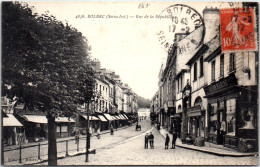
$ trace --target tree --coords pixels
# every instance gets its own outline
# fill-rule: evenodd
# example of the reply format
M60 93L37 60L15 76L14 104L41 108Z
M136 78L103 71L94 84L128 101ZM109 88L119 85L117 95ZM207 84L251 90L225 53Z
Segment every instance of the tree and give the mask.
M46 113L48 121L48 165L57 165L57 155L55 117L62 116L72 116L77 109L77 105L82 104L92 97L95 83L94 76L90 63L89 48L86 38L74 28L67 24L65 25L53 16L47 13L40 15L32 13L32 8L27 5L16 2L3 2L2 5L2 59L2 95L7 95L11 100L15 97L18 103L21 102L25 104L25 109L32 110L38 110Z
M147 99L144 98L138 95L137 98L138 107L141 108L150 108L151 100Z

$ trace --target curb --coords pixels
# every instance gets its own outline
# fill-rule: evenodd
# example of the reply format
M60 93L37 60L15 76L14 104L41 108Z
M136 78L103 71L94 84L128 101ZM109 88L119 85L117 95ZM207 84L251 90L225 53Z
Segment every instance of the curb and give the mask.
M176 144L176 147L178 147L191 150L196 151L197 151L210 154L218 156L227 157L247 157L254 156L258 156L258 153L254 153L256 152L252 153L244 154L245 155L241 154L233 154L225 153L221 153L210 151L199 149L188 147L183 146ZM165 136L159 131L159 132L165 139Z

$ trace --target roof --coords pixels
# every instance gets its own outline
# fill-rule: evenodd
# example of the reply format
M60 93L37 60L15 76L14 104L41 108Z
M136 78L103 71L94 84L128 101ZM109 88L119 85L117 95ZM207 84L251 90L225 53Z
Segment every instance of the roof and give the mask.
M208 48L208 46L204 44L204 45L201 46L199 50L195 53L193 57L191 57L191 58L186 64L186 65L190 65L189 66L194 62L201 56L202 56L202 54L206 52Z
M214 59L215 54L214 56L213 54L216 50L220 48L221 51L220 36L218 35L217 34L214 38L207 43L205 44L208 46L208 50L206 51L204 55L204 60L206 61L210 61L213 57Z
M3 117L3 126L19 126L19 127L23 126L14 116L13 114L7 114L6 113L7 117Z

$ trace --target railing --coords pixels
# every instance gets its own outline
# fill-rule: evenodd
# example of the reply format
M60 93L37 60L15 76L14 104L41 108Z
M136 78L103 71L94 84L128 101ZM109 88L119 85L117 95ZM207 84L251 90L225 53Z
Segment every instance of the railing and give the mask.
M48 155L48 143L40 143L31 145L23 146L19 146L15 148L5 149L3 150L4 162L3 164L10 162L14 162L18 160L21 165L24 161L37 161L43 159L43 157L47 157ZM75 143L75 139L70 139L61 141L57 141L57 154L61 153L65 153L65 157L69 155L69 152L73 152L77 151L77 152L81 149L87 148L86 147L86 137L81 137L78 143Z

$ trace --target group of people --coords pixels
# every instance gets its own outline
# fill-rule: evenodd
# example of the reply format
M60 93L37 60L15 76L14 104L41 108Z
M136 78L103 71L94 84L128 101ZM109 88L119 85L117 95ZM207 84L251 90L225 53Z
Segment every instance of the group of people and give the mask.
M154 149L154 136L151 131L149 136L148 132L147 134L146 132L145 139L145 149L148 149L148 143L150 143L150 148L153 149ZM170 149L175 149L177 137L177 133L174 129L172 136L172 148ZM166 134L165 143L165 149L168 149L169 146L170 138L168 134Z
M148 141L150 144L150 148L153 149L154 149L154 136L151 131L149 136L148 132L147 134L146 132L145 139L145 149L148 149Z
M177 137L177 133L174 129L172 136L172 148L170 149L175 149ZM170 138L168 134L166 134L165 143L165 149L168 149L169 144L170 140Z

